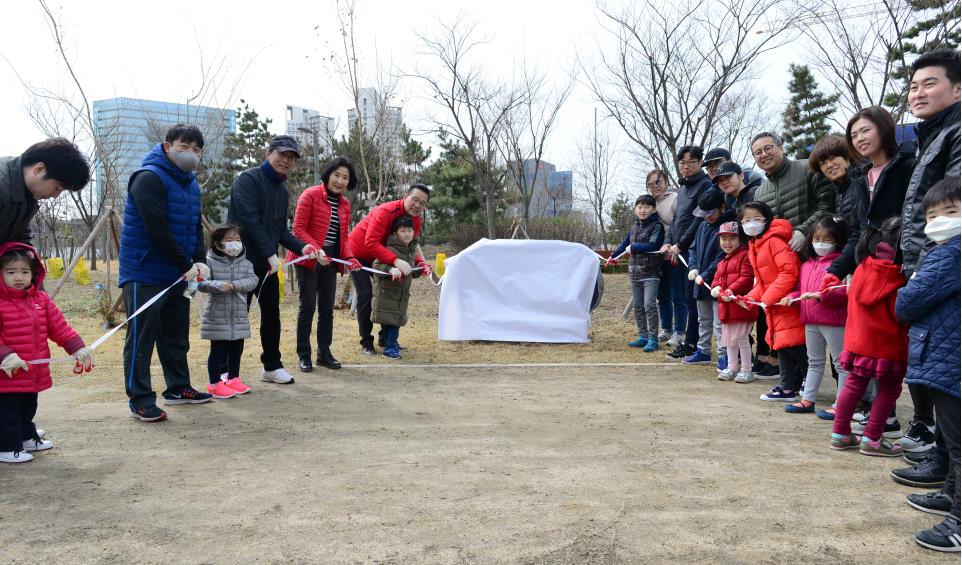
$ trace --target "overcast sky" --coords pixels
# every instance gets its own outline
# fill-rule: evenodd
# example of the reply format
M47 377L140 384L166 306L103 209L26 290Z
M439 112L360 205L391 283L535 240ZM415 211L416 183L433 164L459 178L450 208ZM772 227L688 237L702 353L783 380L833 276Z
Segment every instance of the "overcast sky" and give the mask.
M242 96L260 114L273 119L272 132L282 132L286 104L310 107L340 120L342 134L352 100L325 60L331 50L340 48L334 1L252 2L248 1L173 3L118 1L55 2L49 4L61 20L68 52L91 100L123 96L183 103L202 83L200 58L225 62L220 89L203 99L206 104L234 108ZM491 41L483 46L487 68L494 75L509 78L522 57L557 76L560 83L580 52L594 57L597 43L608 39L600 29L594 2L587 0L552 1L546 0L425 1L388 2L360 0L356 19L362 67L373 71L376 60L392 63L403 71L412 70L417 59L418 33L431 35L438 21L452 21L460 12L478 24L478 30ZM2 78L0 155L19 154L31 143L44 137L24 112L28 98L13 69L27 82L56 91L73 92L40 7L35 1L6 2L0 28L0 74ZM589 91L579 86L574 92L549 143L545 159L564 171L575 166L575 141L592 124L595 107ZM406 124L417 134L430 128L426 118L432 106L423 99L415 81L403 82L396 104L403 106ZM766 62L772 104L784 106L789 61L784 57ZM631 168L625 165L619 187L633 194L638 188L623 174ZM436 141L430 133L417 136L427 145ZM230 86L240 80L240 87L232 93Z

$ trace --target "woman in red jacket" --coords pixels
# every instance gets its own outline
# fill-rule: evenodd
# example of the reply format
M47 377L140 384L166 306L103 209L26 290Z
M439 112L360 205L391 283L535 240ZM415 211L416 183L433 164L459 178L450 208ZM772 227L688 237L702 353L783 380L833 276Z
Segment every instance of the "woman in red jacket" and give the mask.
M43 265L34 249L26 244L11 242L0 245L0 269L3 281L0 287L0 463L22 463L34 459L30 452L44 451L53 447L51 442L40 437L33 421L37 408L38 393L52 386L49 367L46 363L31 365L30 361L50 358L49 337L77 359L77 373L90 370L93 365L92 354L79 336L68 324L62 314L46 293L39 289L46 274Z
M311 260L302 261L294 266L299 288L299 304L296 348L299 359L299 367L302 372L312 372L311 329L315 308L318 314L317 331L317 363L331 369L339 369L341 364L332 354L330 349L333 329L333 309L337 287L337 273L345 271L345 265L331 262L330 258L350 260L353 268L361 266L352 257L348 237L351 214L350 202L343 193L354 189L358 181L353 165L345 157L337 157L327 165L320 175L322 184L308 188L299 197L295 211L292 231L295 237L323 251L317 261ZM286 261L292 261L300 256L288 250Z
M718 234L720 248L727 254L719 263L712 281L712 296L719 298L718 313L722 328L722 335L719 345L727 348L728 367L718 374L719 380L734 380L739 383L747 383L753 381L751 347L749 338L754 322L758 317L757 307L752 306L746 310L731 303L734 297L749 292L753 285L754 275L743 236L740 234L737 222L726 222L720 226Z
M899 322L895 310L897 291L906 284L898 255L900 232L900 218L896 216L885 221L878 229L868 226L864 228L855 251L856 259L860 264L856 269L850 286L844 348L839 357L839 363L849 374L837 403L831 443L831 448L839 450L858 448L864 455L885 456L901 456L902 446L882 438L886 421L900 395L908 361L908 327ZM878 391L861 440L851 433L851 418L857 402L861 397L872 379L878 381Z

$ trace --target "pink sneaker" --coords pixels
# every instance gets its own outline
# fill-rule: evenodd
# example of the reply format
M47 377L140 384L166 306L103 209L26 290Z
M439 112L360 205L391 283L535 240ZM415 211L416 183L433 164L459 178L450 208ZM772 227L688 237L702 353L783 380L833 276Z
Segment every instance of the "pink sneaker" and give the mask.
M216 399L227 399L232 398L237 395L237 391L227 385L225 382L221 381L216 384L207 386L207 391Z
M240 377L235 378L227 380L225 384L237 394L239 395L249 393L252 389L251 387L243 383Z

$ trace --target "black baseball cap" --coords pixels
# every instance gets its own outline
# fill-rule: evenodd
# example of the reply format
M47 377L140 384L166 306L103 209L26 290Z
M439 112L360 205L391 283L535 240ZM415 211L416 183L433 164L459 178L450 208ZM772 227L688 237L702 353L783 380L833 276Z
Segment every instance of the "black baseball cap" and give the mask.
M714 161L722 159L731 160L730 152L726 149L722 148L713 148L706 153L703 160L705 165L706 165L712 161Z
M301 156L297 141L292 136L286 135L277 135L272 137L269 143L268 148L269 151L276 150L280 152L293 152L299 159Z
M723 205L725 196L721 191L716 188L712 188L708 190L698 199L697 206L693 211L693 215L697 217L706 217L712 212L716 210Z
M720 178L729 176L735 174L742 174L743 172L739 165L735 162L729 161L721 165L715 175L714 179L713 179L716 184Z

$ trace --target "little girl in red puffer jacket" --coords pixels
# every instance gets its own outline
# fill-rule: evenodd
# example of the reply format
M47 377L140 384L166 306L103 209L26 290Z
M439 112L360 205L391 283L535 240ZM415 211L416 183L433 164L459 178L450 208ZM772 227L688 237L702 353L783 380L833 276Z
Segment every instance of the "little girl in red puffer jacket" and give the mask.
M52 442L40 438L33 420L37 409L38 393L53 386L48 363L30 364L30 362L51 357L47 339L53 340L77 359L76 373L90 371L93 366L92 351L85 347L83 340L69 325L62 314L47 294L40 289L46 272L36 251L29 245L16 242L0 244L0 269L3 283L0 287L0 417L0 463L23 463L33 459L31 453L53 448Z

